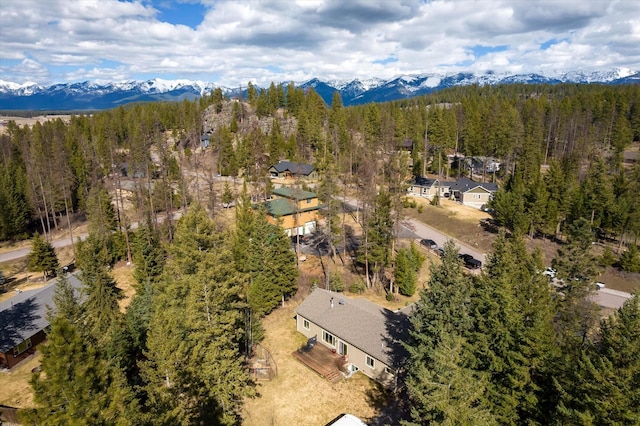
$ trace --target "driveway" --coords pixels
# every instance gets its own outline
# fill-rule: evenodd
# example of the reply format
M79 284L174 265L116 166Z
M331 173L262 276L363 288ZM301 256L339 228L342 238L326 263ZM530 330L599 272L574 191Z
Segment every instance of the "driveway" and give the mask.
M453 240L458 247L461 254L468 254L479 260L484 264L486 260L486 255L456 239L441 232L423 223L413 219L407 219L402 227L400 236L404 238L427 239L432 239L441 247L449 240ZM358 209L358 201L351 198L347 198L343 200L343 207L348 211L353 212Z

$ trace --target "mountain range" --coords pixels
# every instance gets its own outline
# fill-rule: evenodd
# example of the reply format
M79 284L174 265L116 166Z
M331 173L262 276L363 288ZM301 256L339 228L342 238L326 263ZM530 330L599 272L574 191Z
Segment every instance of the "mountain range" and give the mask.
M152 79L147 81L131 81L100 84L90 81L43 86L33 83L19 84L0 80L0 110L73 111L99 110L112 108L132 102L192 100L211 92L219 86L227 96L236 96L239 90L201 81ZM640 72L624 68L603 72L560 72L552 75L495 73L490 71L483 74L468 73L403 75L387 80L375 78L367 80L335 81L325 81L316 78L295 85L304 89L312 88L330 105L334 92L339 91L345 106L376 102L382 102L403 99L426 94L450 87L476 84L481 85L514 84L554 84L565 83L588 84L640 84Z

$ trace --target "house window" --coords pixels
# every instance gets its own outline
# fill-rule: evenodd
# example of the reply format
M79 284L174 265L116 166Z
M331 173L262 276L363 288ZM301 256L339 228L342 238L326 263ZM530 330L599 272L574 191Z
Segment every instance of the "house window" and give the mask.
M394 375L394 370L389 367L385 367L385 373L390 375Z
M366 365L370 367L370 368L374 368L375 367L375 363L374 359L369 356L366 356Z
M311 199L307 199L306 202L307 204L311 204Z
M473 194L473 198L476 199L480 199L481 197L481 195L479 194Z
M308 330L310 329L310 325L308 320L304 319L303 322L303 328L307 329Z
M14 357L16 357L28 349L32 347L32 343L30 338L29 338L13 348Z
M335 336L334 336L329 333L325 331L323 331L323 341L327 343L332 346L335 346L336 340Z

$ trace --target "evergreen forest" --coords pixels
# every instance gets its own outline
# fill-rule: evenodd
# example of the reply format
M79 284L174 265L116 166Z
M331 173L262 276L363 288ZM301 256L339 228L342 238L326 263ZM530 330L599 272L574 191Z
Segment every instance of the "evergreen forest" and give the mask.
M636 295L604 319L591 299L597 268L612 265L631 273L640 272L640 162L624 161L640 140L640 85L522 85L457 87L426 96L393 102L344 107L337 92L329 106L313 90L273 84L264 90L249 84L244 99L228 99L218 90L197 100L174 103L143 103L21 127L10 121L0 140L0 242L33 239L32 270L53 276L58 266L48 239L54 231L71 233L72 223L87 222L90 236L73 247L83 286L79 297L60 273L41 369L31 380L38 408L21 413L26 424L241 424L243 400L260 396L244 365L253 345L264 337L263 319L296 293L300 271L287 234L267 221L266 213L256 202L270 193L269 166L283 159L315 165L320 177L315 189L323 206L318 234L335 260L347 235L339 214L341 198L352 197L361 204L362 240L355 257L366 287L383 286L386 292L414 295L417 270L411 266L425 261L415 247L397 247L408 185L412 175L452 180L469 174L458 157L498 158L502 167L497 172L476 171L472 179L496 182L500 187L489 207L499 233L481 275L465 274L453 242L444 247L443 262L431 266L431 277L411 315L406 362L399 373L403 384L396 391L402 424L640 424L640 296ZM552 266L567 284L561 294L550 288L540 252L526 250L525 239L555 240L561 246ZM136 294L124 313L119 308L120 294L110 269L119 260L135 265ZM222 203L236 206L233 225L217 219ZM216 179L219 175L243 182L238 194ZM598 259L590 252L593 241L606 241L608 249ZM326 271L326 288L344 289L339 278ZM181 219L161 221L160 217L180 210ZM131 193L133 211L125 207L124 188Z

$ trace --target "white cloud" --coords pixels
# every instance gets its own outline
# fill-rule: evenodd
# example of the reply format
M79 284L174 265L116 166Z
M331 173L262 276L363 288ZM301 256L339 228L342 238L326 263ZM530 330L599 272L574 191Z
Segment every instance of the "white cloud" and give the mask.
M640 2L625 0L603 1L540 1L532 2L497 0L425 1L419 0L380 1L362 0L330 0L202 1L207 11L196 28L161 21L162 14L148 1L86 0L3 0L0 10L0 79L19 82L36 81L43 83L84 80L132 79L152 75L164 78L189 78L206 80L215 76L214 82L232 87L251 81L263 86L273 81L299 81L313 77L340 79L380 77L387 78L400 74L465 71L527 72L622 67L640 70ZM183 1L173 1L172 10L179 11ZM482 48L500 47L499 51L484 53ZM551 42L547 50L541 50L540 45ZM394 62L380 63L388 58L395 58Z

